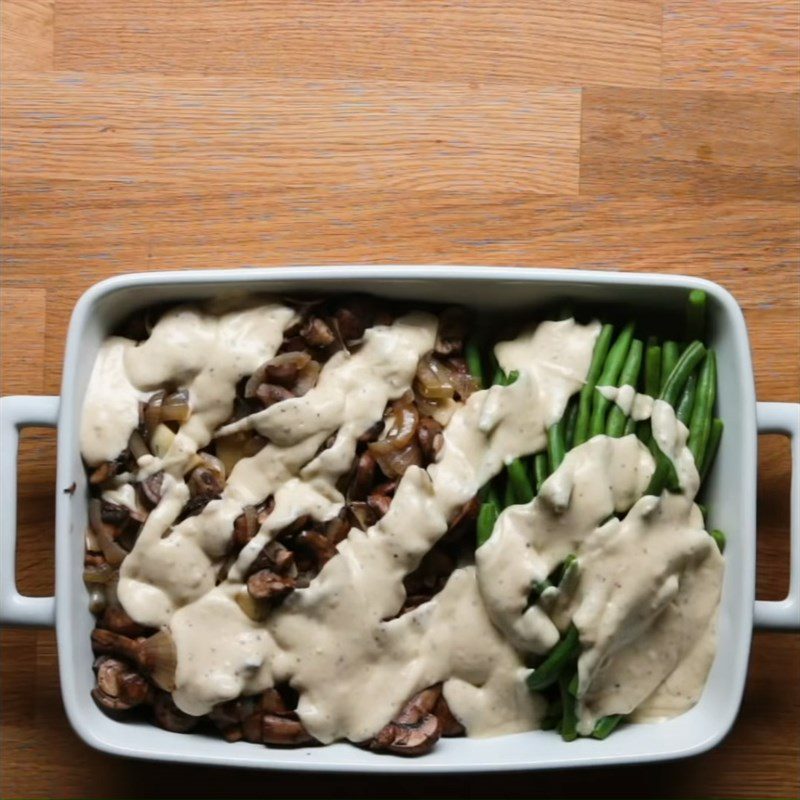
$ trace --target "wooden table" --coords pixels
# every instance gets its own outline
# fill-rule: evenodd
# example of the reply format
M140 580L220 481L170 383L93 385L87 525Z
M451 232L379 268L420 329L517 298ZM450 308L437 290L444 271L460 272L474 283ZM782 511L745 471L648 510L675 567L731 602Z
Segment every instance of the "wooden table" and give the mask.
M735 292L750 325L760 399L794 401L800 399L800 291L798 194L798 0L602 0L482 0L436 3L426 0L205 2L197 0L2 0L3 155L2 392L57 394L67 318L76 299L92 282L123 271L307 263L437 263L573 267L689 273L717 280ZM8 629L2 633L2 746L0 792L4 797L350 795L375 797L523 795L796 796L800 790L800 636L757 633L743 709L732 733L716 751L686 762L629 769L472 778L466 786L452 778L417 780L262 774L130 762L92 752L71 733L60 702L53 632ZM25 592L51 593L55 447L53 432L32 431L23 442L18 575ZM760 444L758 596L778 599L787 589L788 453L787 442L767 437Z

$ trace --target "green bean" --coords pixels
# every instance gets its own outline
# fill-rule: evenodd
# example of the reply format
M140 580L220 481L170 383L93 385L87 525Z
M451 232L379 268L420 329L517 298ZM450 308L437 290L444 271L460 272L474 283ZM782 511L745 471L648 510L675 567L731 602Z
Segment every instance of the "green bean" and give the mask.
M711 537L713 538L721 554L724 553L725 548L726 544L726 537L723 531L716 529L710 532Z
M629 417L626 422L623 436L627 436L636 433L637 424L633 417Z
M702 465L710 434L713 409L716 398L716 360L714 351L709 349L702 367L698 384L696 403L691 415L690 430L688 445L694 458L696 465Z
M579 568L578 560L576 556L570 553L565 559L561 566L558 577L558 582L559 588L565 587Z
M597 386L617 386L622 371L624 366L633 335L634 323L630 322L625 327L609 351L603 370L597 382ZM604 433L605 429L606 414L611 402L606 398L595 388L593 397L592 412L589 428L590 438Z
M533 498L535 493L524 462L518 458L508 464L506 468L508 483L511 488L512 495L516 504L522 504L530 502Z
M659 399L663 400L673 407L677 404L680 394L691 374L706 354L705 348L701 342L693 341L681 355L668 377L660 392Z
M577 725L577 718L575 708L575 699L569 692L568 688L570 680L568 677L562 675L559 679L559 686L563 712L562 710L561 736L564 741L573 741L578 738Z
M619 380L619 386L631 385L635 390L638 385L639 375L641 368L644 346L642 340L634 339L631 344ZM617 439L624 433L627 415L616 403L609 413L606 425L606 434Z
M666 341L662 348L661 367L660 382L658 392L652 394L653 398L657 396L663 388L666 383L668 377L671 373L680 355L680 350L676 341Z
M571 696L577 698L579 690L579 676L577 670L572 677L568 685L568 691Z
M548 469L549 465L547 453L543 451L535 455L534 460L534 469L536 488L537 493L541 491L542 486L548 476Z
M561 464L565 456L566 451L565 442L564 427L565 423L563 417L560 421L550 427L547 433L547 446L549 462L549 469L550 473L554 472Z
M499 511L497 506L492 502L488 502L482 504L479 510L476 526L477 530L477 542L479 547L485 543L490 537L499 516Z
M543 580L534 582L532 589L528 596L528 606L536 604L543 593L548 589L553 587L553 585L548 578Z
M578 413L579 408L577 397L572 397L565 413L564 434L564 438L565 448L567 451L572 448L574 439Z
M553 685L558 679L566 665L578 652L580 645L578 630L572 623L563 637L550 653L544 662L529 675L526 682L530 691L540 691Z
M492 385L506 386L506 375L498 363L495 368L492 381Z
M610 346L614 331L612 324L606 324L602 328L596 341L590 366L585 383L580 393L578 411L574 435L569 443L572 448L585 442L589 437L590 418L595 387L603 369Z
M515 505L517 503L513 485L506 475L506 480L504 490L502 507L505 508Z
M688 426L695 400L697 388L697 372L693 372L689 377L679 401L676 411L676 416L679 421Z
M652 397L656 397L660 391L661 381L662 347L658 345L653 337L649 337L646 351L645 362L645 372L644 389L646 394Z
M656 398L661 388L661 377L662 349L655 337L651 336L647 341L647 347L645 353L644 380L644 394ZM638 423L636 430L639 439L645 444L649 444L651 437L651 424L648 418ZM625 435L633 432L627 425Z
M618 714L603 717L596 723L591 735L594 738L602 740L612 733L624 716Z
M687 309L687 327L689 339L702 339L705 333L705 329L707 298L705 291L701 290L693 290L689 293Z
M557 699L549 703L545 715L542 720L541 725L541 730L552 730L556 728L562 717L563 708L560 699Z
M469 372L481 388L484 387L484 379L482 362L480 350L475 339L469 339L466 344L465 351L466 360Z
M724 428L724 424L722 420L718 418L714 418L711 423L711 427L708 442L700 471L701 484L704 482L714 462L717 453Z

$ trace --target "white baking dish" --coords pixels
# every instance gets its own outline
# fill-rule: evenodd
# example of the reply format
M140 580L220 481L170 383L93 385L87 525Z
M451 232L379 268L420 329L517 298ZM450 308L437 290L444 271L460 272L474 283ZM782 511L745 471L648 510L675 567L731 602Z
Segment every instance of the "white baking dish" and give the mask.
M92 287L76 304L68 333L61 397L7 397L2 400L0 571L0 620L10 624L56 626L63 700L75 731L92 747L114 754L173 761L281 769L394 772L480 771L636 763L687 756L710 749L729 731L738 710L744 686L753 627L800 628L800 438L800 405L755 402L753 373L744 318L732 295L715 284L687 277L574 271L441 267L345 267L132 274L110 279ZM726 569L719 624L719 650L701 701L688 713L661 725L628 725L603 742L585 738L568 744L551 732L533 732L483 740L455 739L441 741L432 753L413 760L376 754L347 745L283 750L242 742L234 744L201 735L179 735L142 723L115 722L100 711L89 696L93 683L90 634L93 624L82 579L83 533L87 524L87 486L78 448L79 415L92 364L101 341L115 324L134 309L158 302L201 299L230 292L364 291L391 297L458 303L489 311L519 310L566 298L680 311L691 288L703 288L709 295L710 337L719 361L719 412L726 424L721 450L708 490L713 525L727 531ZM14 580L16 469L18 429L33 425L58 427L55 598L29 598L17 594ZM757 433L778 432L792 437L791 581L789 598L780 602L754 602L755 567L757 438Z

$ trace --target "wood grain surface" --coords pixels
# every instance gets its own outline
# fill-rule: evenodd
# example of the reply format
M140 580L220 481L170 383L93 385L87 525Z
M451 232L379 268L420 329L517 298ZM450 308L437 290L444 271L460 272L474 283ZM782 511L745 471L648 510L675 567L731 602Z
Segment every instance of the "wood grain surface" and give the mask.
M799 2L746 0L401 1L268 0L2 0L2 280L0 298L0 375L3 393L58 393L66 325L75 300L94 281L121 272L153 269L347 263L445 263L645 270L703 275L730 288L744 309L751 335L760 400L800 400ZM800 793L800 636L756 633L744 703L734 730L716 750L689 761L635 768L482 777L417 779L237 772L132 762L93 753L71 733L60 700L53 632L4 629L0 646L0 795L4 797L238 796L483 797L565 796L794 797ZM39 595L51 593L55 439L51 430L25 433L20 454L18 577L22 590ZM787 591L789 457L787 441L771 436L760 439L758 596L775 600Z

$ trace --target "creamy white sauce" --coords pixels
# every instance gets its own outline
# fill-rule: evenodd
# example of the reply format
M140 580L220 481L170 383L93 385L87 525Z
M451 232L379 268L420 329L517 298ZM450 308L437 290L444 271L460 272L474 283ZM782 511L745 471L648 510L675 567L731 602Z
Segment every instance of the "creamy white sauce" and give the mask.
M721 589L723 560L712 538L702 529L702 516L693 501L699 487L699 477L686 441L688 432L667 403L647 397L640 406L652 412L652 429L659 446L675 466L682 492L674 495L665 490L660 498L642 495L656 466L648 450L634 435L618 439L599 435L569 452L559 469L548 478L537 498L527 505L510 507L502 513L491 537L476 553L479 585L492 619L518 648L542 654L554 646L571 620L579 631L582 650L578 663L578 731L587 736L601 717L612 714L626 715L641 707L638 720L666 718L686 710L699 699L715 650L715 619ZM578 558L578 579L562 589L548 591L541 603L528 607L528 596L533 582L543 580L570 552ZM603 392L628 412L634 405L633 392ZM609 515L629 511L622 520Z
M249 619L237 601L248 565L274 533L302 515L329 520L343 505L335 483L352 465L357 437L382 416L386 404L410 388L419 358L434 346L436 318L417 313L368 330L358 350L338 353L323 367L317 386L301 398L285 401L219 431L230 414L237 381L274 355L295 314L287 307L263 304L221 313L184 306L163 317L144 344L109 338L98 356L85 402L80 446L90 465L117 457L138 421L137 402L164 385L189 387L192 416L163 453L140 461L139 478L164 469L163 495L121 568L118 597L135 621L169 628L177 645L176 704L188 713L202 715L218 703L288 680L300 691L298 714L310 733L323 742L366 739L382 728L413 693L440 680L450 707L472 736L487 736L536 728L544 703L525 688L525 653L545 653L573 614L585 648L580 660L580 725L587 731L599 715L640 709L643 719L678 713L697 699L713 652L713 621L722 563L691 504L698 480L682 427L664 405L619 389L606 395L643 419L651 414L658 442L674 461L685 490L683 496L640 499L654 468L651 455L635 438L598 437L571 452L531 505L508 508L473 566L459 567L433 600L396 619L404 600L403 579L447 529L447 522L506 462L545 448L547 428L562 416L569 397L582 387L600 326L548 321L495 348L502 369L520 372L516 383L476 393L462 406L448 409L440 458L426 470L410 467L399 484L388 513L366 533L354 529L307 589L297 590L261 623ZM254 429L270 441L258 454L238 461L221 496L198 515L174 524L189 495L183 474L212 436ZM258 503L273 495L275 509L219 587L214 583L235 519L246 505ZM544 578L569 552L577 552L582 569L575 593L550 599L548 611L525 607L531 582ZM122 487L105 493L106 499L129 506L136 502L132 490ZM619 574L625 588L612 592L603 576ZM632 508L623 522L605 517ZM625 672L622 692L613 677ZM638 667L646 663L651 673L643 678Z

